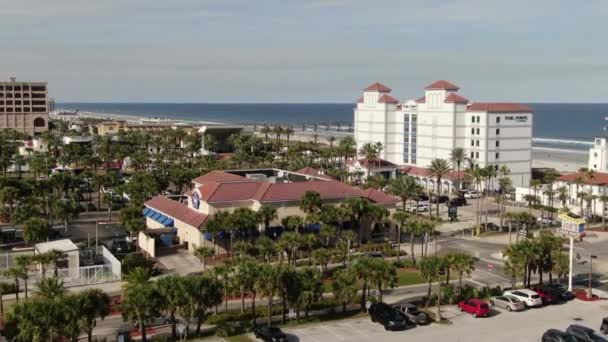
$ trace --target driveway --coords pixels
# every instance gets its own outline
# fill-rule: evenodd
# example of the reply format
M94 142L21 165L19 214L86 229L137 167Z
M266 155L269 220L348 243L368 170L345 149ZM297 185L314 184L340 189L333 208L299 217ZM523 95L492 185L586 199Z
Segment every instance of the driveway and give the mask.
M169 271L175 272L180 275L188 275L186 274L201 272L202 270L202 264L199 259L188 251L178 251L176 253L159 257L155 259L161 264Z
M593 328L598 332L601 318L608 315L608 305L607 301L591 302L584 302L575 300L568 303L536 309L531 309L521 312L509 312L498 309L493 311L492 316L485 318L474 318L470 315L460 312L453 306L442 307L442 315L452 320L453 324L449 325L437 325L421 326L407 331L391 332L385 331L380 324L371 322L369 318L361 318L342 320L334 322L318 324L285 330L289 337L290 341L314 342L335 341L418 341L451 341L462 342L495 341L499 342L528 341L538 341L546 329L555 328L564 330L571 324L580 324Z

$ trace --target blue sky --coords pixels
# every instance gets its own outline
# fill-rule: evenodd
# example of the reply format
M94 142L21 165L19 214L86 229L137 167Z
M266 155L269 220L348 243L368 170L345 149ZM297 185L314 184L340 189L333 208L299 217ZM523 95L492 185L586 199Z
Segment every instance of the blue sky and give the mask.
M608 52L607 35L608 0L563 1L559 0L377 0L373 1L351 0L164 0L0 0L0 80L15 75L19 79L49 81L50 95L61 101L241 102L353 102L368 84L379 81L393 87L393 95L403 100L420 96L424 86L437 79L447 79L461 86L462 95L475 100L558 102L608 102Z

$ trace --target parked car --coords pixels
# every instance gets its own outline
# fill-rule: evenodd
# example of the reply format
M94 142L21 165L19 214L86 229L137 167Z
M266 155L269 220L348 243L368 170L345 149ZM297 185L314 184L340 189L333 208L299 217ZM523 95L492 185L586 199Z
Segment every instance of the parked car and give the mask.
M548 287L540 285L536 286L533 286L529 289L539 294L541 299L543 299L544 304L555 304L564 301L561 294L555 289ZM547 302L544 298L550 299L551 300Z
M154 327L158 326L167 325L171 323L171 321L169 317L164 315L159 316L147 319L146 322L145 326L148 327ZM139 329L139 322L136 321L134 325L135 329Z
M570 335L576 337L577 341L593 342L600 341L606 341L606 339L597 335L593 329L583 326L575 324L571 324L565 331Z
M526 307L540 307L543 303L541 298L538 293L528 289L520 289L516 290L504 291L503 296L509 295L513 296L525 303Z
M600 331L604 334L608 334L608 317L606 317L602 319L602 322L600 327Z
M540 296L542 300L544 305L554 304L560 302L560 299L558 295L553 291L544 287L540 286L534 286L530 288L531 290L537 292Z
M368 253L368 257L373 258L383 258L384 256L382 252L378 251L373 251Z
M410 212L414 213L419 212L428 212L430 209L429 203L423 202L421 202L417 204L414 203L409 209Z
M524 310L526 306L522 301L515 297L510 295L504 296L498 296L490 298L490 305L505 309L508 311L519 311Z
M423 312L419 311L415 304L408 303L403 304L399 304L394 306L397 310L403 314L412 322L416 324L421 325L429 324L430 320L427 314Z
M287 337L285 333L281 331L281 329L275 326L259 326L254 329L254 333L255 337L262 340L266 342L286 342L288 341Z
M460 311L465 311L463 312L471 313L475 317L484 317L489 315L490 309L488 304L484 301L477 299L468 299L470 300L465 300L458 303L458 307Z
M441 195L439 196L435 196L431 198L430 202L433 203L445 203L449 201L451 199L447 196L445 195Z
M558 295L560 299L564 301L568 301L574 299L574 297L573 293L567 290L567 288L560 284L554 283L552 284L547 284L543 286L545 287L552 290Z
M406 316L401 313L396 309L392 307L385 303L379 302L381 303L375 303L370 306L369 312L372 322L377 322L383 325L386 330L401 330L408 329L416 326L406 318Z
M537 220L538 223L542 223L544 225L554 226L559 224L561 222L557 220L557 219L549 217L539 217Z
M464 198L469 199L476 199L481 197L481 193L478 191L474 190L470 190L466 192L465 191Z
M453 206L459 207L460 206L466 206L467 204L467 202L465 198L463 197L457 197L450 199L447 203L446 201L446 206L450 207Z
M481 229L487 231L499 231L501 230L499 225L496 224L491 222L487 222L489 223L484 223L480 224Z
M548 329L542 336L541 341L544 342L577 342L578 340L573 336L565 332L555 329Z
M418 195L413 197L412 200L412 201L423 202L429 201L429 196L425 194L420 194Z

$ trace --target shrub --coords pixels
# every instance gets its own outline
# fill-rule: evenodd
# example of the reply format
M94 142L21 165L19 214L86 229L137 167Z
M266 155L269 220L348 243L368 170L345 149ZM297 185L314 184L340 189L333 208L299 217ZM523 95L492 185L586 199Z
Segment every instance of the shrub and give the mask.
M131 253L126 255L122 261L122 273L125 275L130 273L134 268L141 267L152 271L154 266L154 261L146 259L141 253Z
M396 261L393 263L395 267L400 268L416 268L411 259L407 258L409 259L401 259L400 261Z
M16 292L15 286L14 283L0 283L1 291L2 294L11 294Z
M225 322L218 324L216 330L216 336L223 338L224 338L237 335L244 333L244 329L239 325L235 325Z

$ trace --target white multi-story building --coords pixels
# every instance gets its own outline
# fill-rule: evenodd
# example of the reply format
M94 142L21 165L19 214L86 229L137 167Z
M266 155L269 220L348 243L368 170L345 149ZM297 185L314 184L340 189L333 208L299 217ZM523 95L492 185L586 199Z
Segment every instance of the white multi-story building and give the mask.
M527 106L514 103L474 103L458 94L459 87L447 81L440 80L426 87L424 96L415 101L401 102L390 95L391 89L379 83L375 83L364 90L364 96L360 98L354 111L354 135L358 148L368 142L372 143L381 142L384 148L379 157L399 165L407 165L425 168L436 158L450 159L450 152L455 147L462 147L467 151L467 155L481 167L489 165L506 166L510 169L513 186L528 186L531 175L531 148L533 111Z

